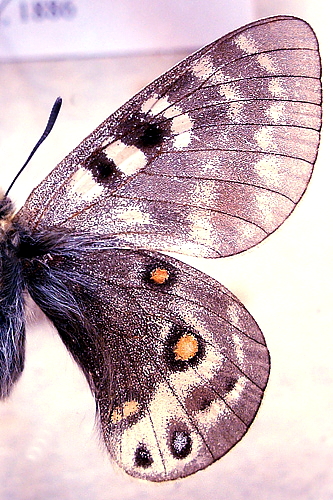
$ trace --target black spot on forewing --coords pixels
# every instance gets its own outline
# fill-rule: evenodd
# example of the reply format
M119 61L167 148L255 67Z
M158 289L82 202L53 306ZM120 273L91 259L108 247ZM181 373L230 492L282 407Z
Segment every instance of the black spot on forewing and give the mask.
M152 123L147 125L143 130L143 131L138 139L138 146L141 148L149 148L159 146L163 141L164 136L164 132L162 128L156 123Z
M111 184L113 185L122 178L122 174L117 168L113 160L108 158L103 151L98 150L93 153L88 157L83 166L87 169L91 171L92 174L97 183L108 186Z
M134 461L136 466L144 468L148 468L152 465L153 461L151 454L147 448L144 444L139 444L135 452Z
M142 113L138 113L132 115L119 125L118 133L120 134L120 138L123 143L129 146L134 146L149 153L152 148L159 148L166 137L170 136L170 125L168 120L161 121L153 120L155 121L148 120L146 115Z

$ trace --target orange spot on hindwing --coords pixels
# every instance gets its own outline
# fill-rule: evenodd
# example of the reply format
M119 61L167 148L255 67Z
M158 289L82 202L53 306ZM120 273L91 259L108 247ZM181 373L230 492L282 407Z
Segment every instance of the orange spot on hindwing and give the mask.
M169 274L167 270L165 269L159 268L155 268L151 273L150 279L157 284L164 284L169 278Z
M186 333L182 336L178 340L173 349L175 355L175 359L178 360L187 361L195 356L198 352L199 347L198 342L194 335Z
M139 411L139 403L136 401L127 401L122 404L122 405L115 408L114 409L111 416L112 423L117 423L124 419L125 419Z

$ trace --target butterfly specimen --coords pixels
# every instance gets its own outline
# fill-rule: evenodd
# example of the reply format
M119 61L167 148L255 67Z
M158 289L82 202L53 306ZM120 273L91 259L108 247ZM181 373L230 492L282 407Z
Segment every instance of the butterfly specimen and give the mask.
M257 324L237 298L212 278L158 251L170 251L201 257L216 258L237 254L259 243L283 223L298 203L310 179L318 148L321 119L320 59L316 37L306 22L288 15L259 20L237 30L194 53L142 90L97 128L34 189L22 209L16 213L7 194L0 201L0 245L1 267L0 309L0 359L1 397L6 398L23 370L25 337L24 298L27 292L55 326L64 343L84 373L94 395L104 440L113 459L129 474L157 482L187 476L219 459L243 437L256 415L268 380L270 361L265 341Z

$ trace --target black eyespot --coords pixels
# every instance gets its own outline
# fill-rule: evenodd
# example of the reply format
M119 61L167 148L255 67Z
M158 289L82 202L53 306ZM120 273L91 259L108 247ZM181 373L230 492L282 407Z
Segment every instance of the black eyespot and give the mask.
M147 148L154 147L160 145L163 141L164 135L164 131L158 124L152 123L147 125L145 129L138 139L138 147Z
M204 357L204 342L202 338L198 333L187 327L175 324L166 340L165 351L164 351L167 364L172 371L184 371L190 367L196 366Z
M180 459L186 458L190 453L192 449L192 440L190 436L189 432L176 430L173 433L171 440L171 446L170 446L172 454L175 458Z
M146 468L150 467L152 465L153 461L152 457L148 449L147 448L144 444L140 444L137 448L135 452L135 458L134 456L135 465L139 467Z
M107 157L103 151L97 151L90 156L85 163L84 167L91 171L95 180L102 185L110 185L111 181L113 183L115 179L121 178L122 174L117 168L113 160L111 160Z

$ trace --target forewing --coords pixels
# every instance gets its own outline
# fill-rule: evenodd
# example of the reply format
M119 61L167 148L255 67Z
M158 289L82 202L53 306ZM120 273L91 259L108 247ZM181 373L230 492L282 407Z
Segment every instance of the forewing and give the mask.
M49 260L50 275L59 272L64 274L60 280L75 297L84 316L89 319L92 328L88 335L84 327L75 337L71 332L70 320L64 321L61 315L55 314L53 300L50 310L44 301L40 305L54 323L68 348L83 369L94 391L99 410L104 439L112 457L131 475L156 481L168 480L186 476L209 465L227 452L247 431L259 407L269 374L269 356L264 339L256 323L238 300L219 283L200 272L176 260L156 253L117 249L85 252L68 261L54 257ZM95 339L90 333L95 330Z
M225 256L242 251L258 243L278 227L292 211L302 195L310 178L318 147L321 115L320 61L316 37L308 24L297 18L280 16L254 22L216 41L186 59L148 86L112 115L55 168L51 174L34 190L18 216L39 229L56 225L76 230L93 231L105 236L116 236L125 246L158 249L209 257Z

